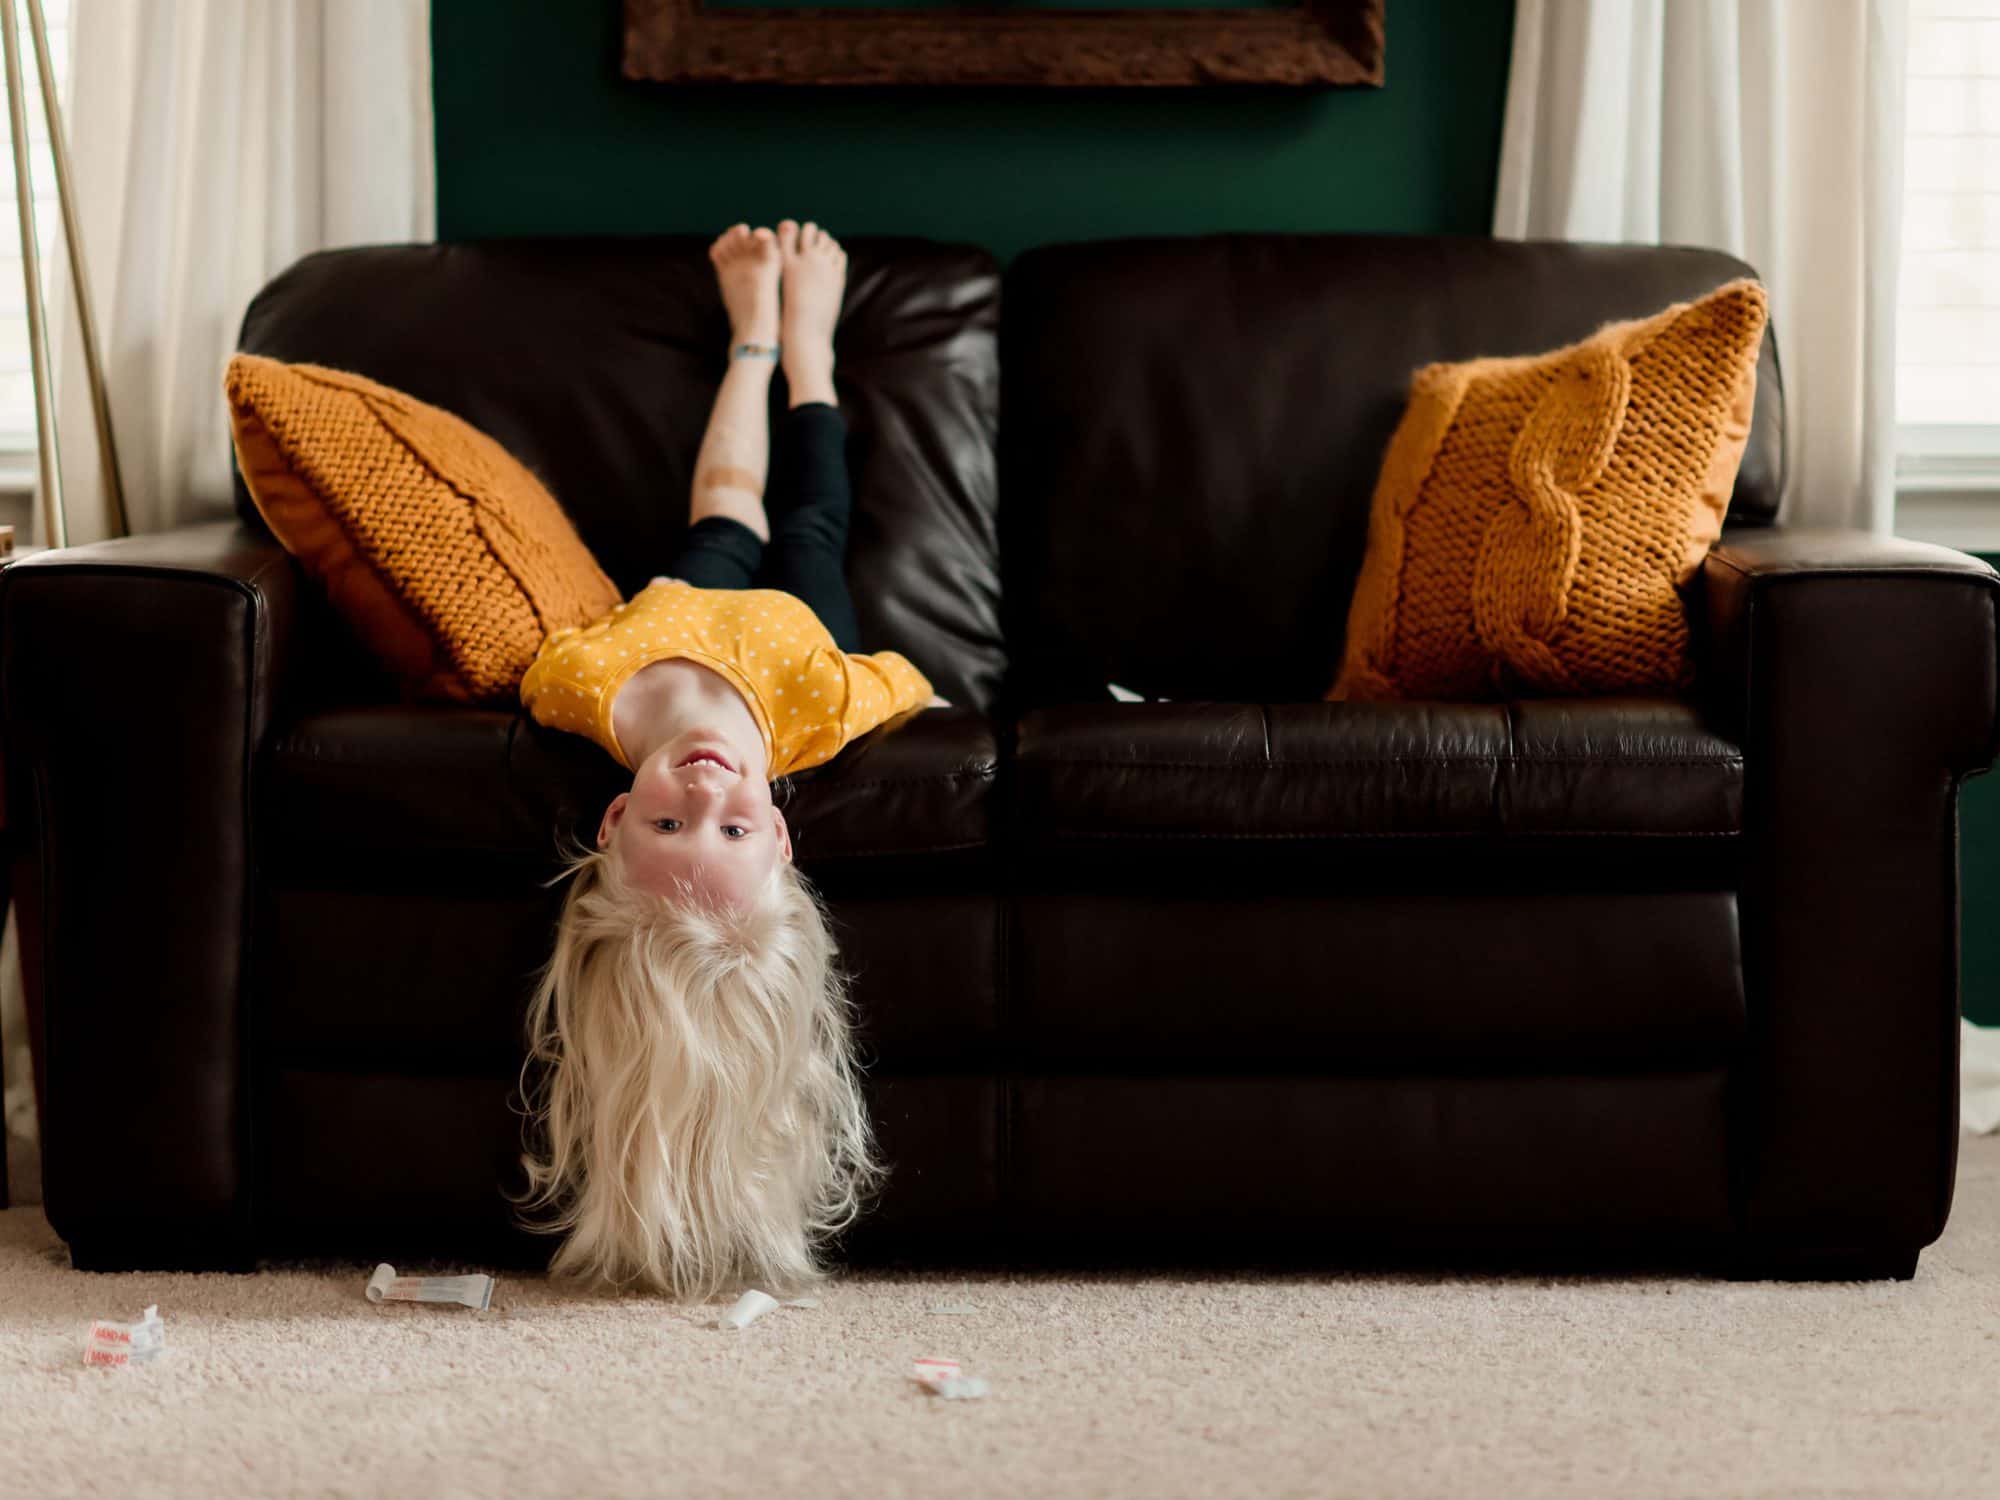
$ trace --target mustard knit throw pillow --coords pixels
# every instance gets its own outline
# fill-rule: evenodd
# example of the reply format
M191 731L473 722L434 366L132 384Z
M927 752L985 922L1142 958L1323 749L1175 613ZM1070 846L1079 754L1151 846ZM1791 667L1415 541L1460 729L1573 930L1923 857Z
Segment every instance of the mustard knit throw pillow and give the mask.
M1750 431L1758 353L1768 311L1765 291L1745 278L1641 320L1609 324L1579 344L1544 355L1427 366L1414 374L1407 408L1386 452L1373 499L1367 551L1349 613L1345 653L1331 699L1480 699L1526 692L1573 694L1686 687L1692 679L1688 626L1679 592L1719 533Z
M513 705L518 685L547 634L600 619L621 601L548 489L492 439L455 416L358 375L238 353L229 363L225 381L236 455L251 497L279 540L326 589L335 607L414 698Z

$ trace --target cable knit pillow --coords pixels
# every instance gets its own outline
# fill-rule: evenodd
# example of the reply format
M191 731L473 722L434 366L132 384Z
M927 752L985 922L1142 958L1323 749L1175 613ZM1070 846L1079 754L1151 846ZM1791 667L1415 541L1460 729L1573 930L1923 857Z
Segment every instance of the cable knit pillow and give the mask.
M519 682L547 634L600 619L621 601L549 490L493 440L453 415L358 375L238 353L228 365L225 383L237 459L250 494L278 539L326 589L334 606L414 698L513 705Z
M1746 278L1642 320L1610 324L1577 345L1539 356L1432 365L1415 373L1406 410L1387 450L1373 499L1367 551L1349 613L1344 659L1329 699L1478 699L1527 692L1574 694L1687 687L1692 677L1688 627L1680 592L1719 533L1751 427L1758 351L1768 312L1764 289Z

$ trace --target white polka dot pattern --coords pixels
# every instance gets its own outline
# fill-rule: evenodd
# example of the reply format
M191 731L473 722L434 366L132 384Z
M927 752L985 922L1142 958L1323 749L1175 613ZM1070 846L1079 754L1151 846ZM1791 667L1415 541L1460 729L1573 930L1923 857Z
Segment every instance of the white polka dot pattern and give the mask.
M828 762L853 740L895 715L928 702L933 686L906 658L892 651L863 654L843 653L808 606L791 595L776 590L709 590L658 577L638 594L590 625L557 631L546 639L521 684L521 700L539 724L589 736L629 768L612 728L612 707L619 689L642 667L667 659L691 659L719 673L742 693L766 741L772 778Z

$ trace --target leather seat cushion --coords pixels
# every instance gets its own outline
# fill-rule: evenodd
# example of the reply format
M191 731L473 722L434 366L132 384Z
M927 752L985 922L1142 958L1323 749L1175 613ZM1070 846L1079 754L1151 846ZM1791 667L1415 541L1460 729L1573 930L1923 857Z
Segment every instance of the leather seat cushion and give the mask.
M592 839L604 808L632 779L597 746L579 737L543 728L517 713L410 705L365 705L307 714L275 738L268 766L264 849L284 865L340 851L383 855L500 854L555 861L558 831ZM825 867L893 857L977 854L988 842L988 802L999 759L991 724L971 709L926 710L883 725L824 766L789 778L777 797L793 830L795 854L810 875Z
M1692 706L1665 699L1586 699L1477 704L1393 703L1159 703L1066 705L1033 710L1020 722L1017 753L1020 827L1033 842L1071 846L1222 844L1273 840L1466 839L1732 841L1741 830L1743 763L1739 747L1708 729Z

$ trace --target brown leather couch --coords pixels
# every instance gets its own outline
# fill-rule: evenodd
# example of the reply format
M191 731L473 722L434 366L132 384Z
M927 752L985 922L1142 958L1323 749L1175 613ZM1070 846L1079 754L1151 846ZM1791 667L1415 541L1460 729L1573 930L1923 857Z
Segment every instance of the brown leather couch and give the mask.
M1413 367L1437 359L1537 351L1718 285L1746 268L1710 251L1424 238L1241 236L1045 246L1000 269L978 248L857 240L839 352L859 500L850 564L867 645L906 651L958 707L909 716L796 782L788 815L844 932L891 1182L848 1253L925 1259L1663 1265L1753 1275L1908 1276L1947 1220L1957 1154L1957 786L1996 752L1995 573L1946 549L1780 525L1782 386L1768 346L1731 528L1689 593L1703 669L1699 698L1327 705L1377 466ZM555 832L592 824L620 777L596 747L503 712L402 705L259 526L229 521L70 550L11 568L0 585L0 671L10 818L31 830L23 929L43 987L46 1210L80 1268L247 1267L269 1254L445 1255L533 1266L553 1245L513 1230L502 1190L520 1184L519 1024L551 931ZM697 239L381 247L313 256L274 281L248 311L244 348L362 371L464 414L541 472L627 591L659 570L677 533L726 331ZM1157 701L1112 702L1109 681Z

